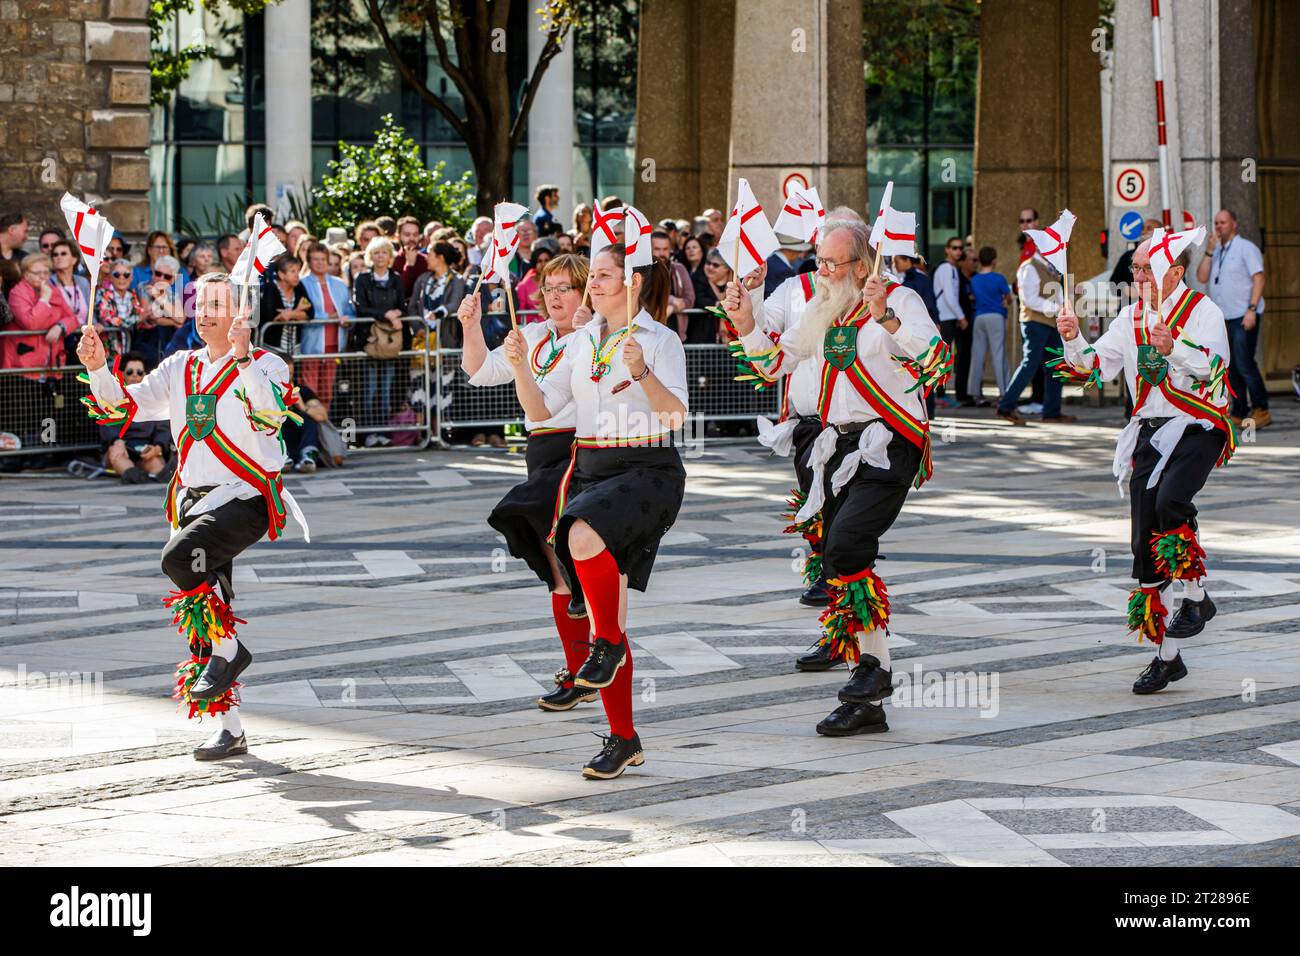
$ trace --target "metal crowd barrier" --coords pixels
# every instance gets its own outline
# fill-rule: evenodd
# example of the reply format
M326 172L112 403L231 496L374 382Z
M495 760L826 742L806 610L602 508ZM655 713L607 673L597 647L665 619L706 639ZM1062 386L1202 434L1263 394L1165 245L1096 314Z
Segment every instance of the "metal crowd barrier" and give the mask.
M436 434L434 405L428 397L435 394L433 346L434 335L421 317L407 316L401 320L410 330L411 344L392 360L376 360L362 350L316 353L300 352L303 333L308 326L326 327L326 335L333 334L332 329L344 323L340 320L321 320L308 323L275 323L258 325L256 335L259 346L284 351L275 342L267 343L267 332L296 329L293 356L296 383L309 387L323 403L345 441L359 449L373 450L411 446L426 447ZM363 341L365 327L375 320L367 319L349 320L349 338ZM393 445L369 447L364 443L367 435L385 435Z
M56 364L57 346L45 341L45 331L19 330L0 330L0 355L9 356L14 340L44 352L44 362L38 367L0 367L0 432L17 436L20 446L8 448L8 441L0 442L0 456L34 456L65 452L98 451L101 447L99 428L88 416L81 399L89 393L89 387L76 378L85 369L79 364L68 364L69 359L75 360L75 351L65 348L62 364ZM100 333L110 354L119 354L126 349L126 330L109 329ZM61 340L66 345L68 338L77 338L77 332Z

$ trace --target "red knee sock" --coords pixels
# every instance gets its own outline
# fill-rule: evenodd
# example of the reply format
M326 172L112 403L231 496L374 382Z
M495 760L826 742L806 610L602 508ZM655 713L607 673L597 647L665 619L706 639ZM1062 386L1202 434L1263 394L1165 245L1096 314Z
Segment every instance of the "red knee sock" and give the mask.
M619 624L620 574L616 561L607 549L589 559L575 560L574 563L585 598L593 634L615 644L622 640Z
M625 739L630 739L634 734L633 715L633 662L629 642L624 641L626 656L625 661L618 671L613 683L600 691L603 705L609 721L611 732Z
M588 654L588 648L578 643L588 641L589 629L589 621L586 617L578 619L569 618L567 610L572 595L551 592L553 615L562 646L567 668L570 674L575 674L585 661ZM564 685L571 686L571 680Z

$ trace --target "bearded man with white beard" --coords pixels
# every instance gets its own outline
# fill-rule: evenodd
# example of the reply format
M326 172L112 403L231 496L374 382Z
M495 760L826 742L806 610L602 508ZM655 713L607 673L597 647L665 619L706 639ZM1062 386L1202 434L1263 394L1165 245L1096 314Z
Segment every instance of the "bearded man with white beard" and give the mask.
M811 364L817 384L816 413L825 427L814 442L807 462L813 477L796 522L822 511L824 540L823 563L832 600L821 617L824 654L856 663L849 682L838 694L841 705L817 725L817 732L831 737L888 731L882 703L892 692L892 671L887 644L889 605L885 583L874 573L880 539L899 515L911 486L920 487L932 474L929 427L924 398L951 373L951 354L942 341L920 296L891 279L872 274L868 227L860 222L833 219L824 225L818 249L816 292L799 319L774 341L754 321L752 305L736 284L729 285L723 306L740 335L747 358L772 379Z

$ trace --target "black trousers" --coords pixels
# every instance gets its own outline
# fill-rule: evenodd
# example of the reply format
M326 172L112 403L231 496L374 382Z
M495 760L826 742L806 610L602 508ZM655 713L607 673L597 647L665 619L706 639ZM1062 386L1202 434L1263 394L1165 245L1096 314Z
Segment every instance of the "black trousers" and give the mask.
M891 466L888 470L875 468L863 462L853 477L837 496L831 496L832 476L846 454L856 450L861 434L840 435L835 452L825 468L823 477L826 502L823 509L824 533L823 564L827 578L855 574L873 566L879 554L879 539L892 525L902 508L919 468L921 457L920 449L895 432L887 450Z
M180 531L172 536L162 552L162 570L180 590L191 590L205 582L220 583L228 604L233 601L233 559L261 539L268 529L269 521L265 499L261 496L230 501L211 511L196 515L188 513L204 494L200 489L187 489L181 506Z
M1156 569L1151 543L1152 533L1172 531L1186 524L1195 529L1197 512L1193 499L1205 484L1221 453L1226 437L1220 429L1205 430L1198 425L1187 429L1173 451L1155 487L1147 490L1146 483L1160 456L1149 440L1155 431L1169 419L1143 420L1134 456L1134 470L1130 480L1131 515L1133 564L1132 575L1140 583L1153 583L1163 579Z

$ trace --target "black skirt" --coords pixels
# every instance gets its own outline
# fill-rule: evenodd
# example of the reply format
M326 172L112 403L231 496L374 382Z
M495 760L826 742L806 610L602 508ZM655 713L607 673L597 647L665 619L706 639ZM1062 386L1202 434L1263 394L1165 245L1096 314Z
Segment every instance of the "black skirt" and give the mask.
M614 558L621 572L627 575L629 587L645 592L660 541L674 524L683 499L686 474L676 447L618 447L597 449L579 448L555 538L555 550L572 581L577 577L568 548L568 528L579 517L597 532Z
M510 489L491 512L487 520L489 525L504 536L510 554L526 563L548 587L553 583L552 569L545 551L547 538L554 522L556 501L565 473L569 467L574 436L573 429L559 432L530 435L526 447L526 480Z

